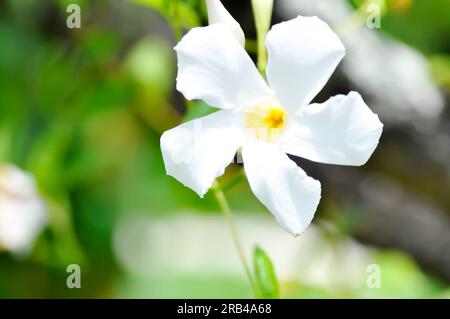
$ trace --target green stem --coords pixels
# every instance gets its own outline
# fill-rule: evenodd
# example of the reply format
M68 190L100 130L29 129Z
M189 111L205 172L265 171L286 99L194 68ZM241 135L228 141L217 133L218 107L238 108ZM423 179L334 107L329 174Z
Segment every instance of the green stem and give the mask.
M251 0L255 24L257 39L257 65L260 72L264 77L267 63L267 52L265 42L267 33L270 27L273 10L273 0Z
M231 189L242 181L245 175L244 171L241 167L238 172L236 174L231 180L221 187L221 188L223 191L227 191Z
M265 71L267 63L267 53L265 45L265 41L266 35L261 32L258 32L257 37L257 65L260 72L264 77L265 75Z
M248 278L253 291L256 297L257 291L253 277L248 264L246 260L245 256L240 239L235 221L227 200L223 191L220 187L219 183L215 180L213 187L214 195L226 219L229 224L234 243L238 252L240 258L246 274Z

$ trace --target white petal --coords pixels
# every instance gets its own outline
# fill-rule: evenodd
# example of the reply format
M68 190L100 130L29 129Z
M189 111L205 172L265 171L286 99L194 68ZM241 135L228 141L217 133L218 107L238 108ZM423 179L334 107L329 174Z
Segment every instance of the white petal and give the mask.
M40 198L35 197L20 200L4 198L0 199L0 249L5 248L20 255L28 253L31 249L36 238L44 228L48 222L48 212L43 202Z
M324 86L340 61L345 54L345 48L337 36L326 23L316 17L304 17L300 16L292 20L275 25L268 33L266 43L268 51L267 77L270 85L276 92L278 98L285 108L294 113L300 108L308 104Z
M175 178L186 186L192 189L202 197L208 190L216 177L222 175L227 165L231 163L238 147L242 145L242 138L243 134L239 120L239 115L227 110L220 110L210 115L185 123L165 132L161 138L161 149L167 173Z
M321 196L321 189L320 182L310 177L281 151L276 145L268 143L254 142L244 146L242 154L246 173L251 188L256 196L267 208L275 217L278 223L287 231L295 236L301 234L311 222L313 218Z
M371 111L357 92L351 92L347 95L338 95L333 97L321 104L312 104L304 108L295 116L288 119L286 130L280 139L280 146L287 153L306 158L313 161L334 164L359 166L365 164L375 149L381 136L383 125L376 114Z
M36 238L48 223L49 216L47 208L37 189L36 183L33 176L10 164L0 166L0 249L6 249L19 255L24 255L30 251Z
M188 100L201 99L212 106L226 109L251 106L259 102L270 93L270 90L258 72L252 60L223 24L217 24L206 27L192 29L180 42L175 48L178 56L178 65L177 88Z
M208 13L208 21L210 25L215 24L222 23L226 25L230 30L234 36L241 44L243 47L245 44L245 36L243 31L239 24L231 15L226 9L223 5L220 0L206 0L207 9Z

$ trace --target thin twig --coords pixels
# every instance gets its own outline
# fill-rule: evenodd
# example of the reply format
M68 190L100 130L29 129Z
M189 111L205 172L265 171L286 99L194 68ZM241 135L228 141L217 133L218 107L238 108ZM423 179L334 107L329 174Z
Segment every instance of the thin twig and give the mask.
M257 292L254 280L251 272L247 262L245 256L241 243L234 218L225 195L218 182L214 181L213 189L214 195L226 219L230 226L230 228L234 242L246 274L249 280L256 297Z

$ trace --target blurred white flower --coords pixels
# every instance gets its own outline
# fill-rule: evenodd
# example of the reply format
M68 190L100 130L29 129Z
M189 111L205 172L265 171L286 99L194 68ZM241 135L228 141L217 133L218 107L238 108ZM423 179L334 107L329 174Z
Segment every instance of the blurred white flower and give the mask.
M18 254L25 254L30 250L35 239L46 225L48 221L48 213L45 205L36 188L34 178L13 165L4 165L0 167L0 249L8 250Z
M326 83L345 53L344 46L327 24L316 17L299 17L274 26L267 34L268 64L266 68L268 83L261 77L251 59L227 26L221 23L193 29L176 46L178 61L177 89L188 99L201 99L220 110L208 116L185 123L164 133L161 139L161 147L167 173L203 196L211 186L216 177L222 175L226 166L232 161L237 150L241 147L245 171L251 188L257 197L271 212L282 227L293 235L301 234L312 220L321 196L321 187L319 182L310 177L289 158L286 153L306 158L317 162L346 165L363 165L376 148L383 126L377 115L373 114L357 92L336 96L321 104L309 104Z

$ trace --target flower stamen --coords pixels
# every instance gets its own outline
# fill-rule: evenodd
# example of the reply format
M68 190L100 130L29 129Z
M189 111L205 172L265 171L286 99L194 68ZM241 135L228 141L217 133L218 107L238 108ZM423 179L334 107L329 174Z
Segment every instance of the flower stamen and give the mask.
M257 139L268 142L273 142L278 138L285 127L286 121L286 111L275 101L266 101L266 102L258 105L250 109L246 114L246 126Z

